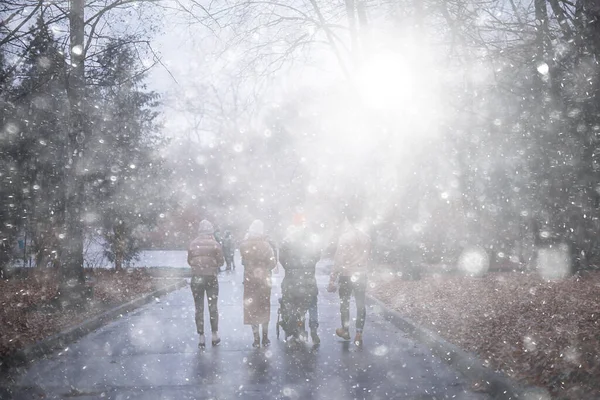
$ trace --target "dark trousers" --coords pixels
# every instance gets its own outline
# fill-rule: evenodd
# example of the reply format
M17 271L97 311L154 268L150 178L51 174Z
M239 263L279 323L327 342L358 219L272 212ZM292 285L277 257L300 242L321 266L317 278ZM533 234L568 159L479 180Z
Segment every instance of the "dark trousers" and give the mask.
M351 277L339 277L339 285L340 307L342 327L348 330L350 323L350 301L352 294L355 299L357 312L356 323L356 327L357 331L362 331L364 327L366 315L366 306L365 302L366 298L366 291L367 281L366 277L361 277L353 282Z
M225 255L226 269L227 270L235 269L234 259L233 255Z
M309 319L309 326L311 330L314 330L318 329L319 325L318 318L319 320L318 307L317 296L314 296L312 299L308 309Z
M293 336L298 337L305 329L305 324L306 314L308 311L309 319L309 326L310 330L317 330L319 326L318 303L316 295L311 297L308 301L300 302L301 304L289 306L288 312L289 314L289 322L285 328L288 333L288 336Z
M218 301L219 287L218 278L215 276L193 276L191 283L191 288L195 304L195 320L198 334L204 334L204 297L205 293L208 300L208 305L210 318L211 332L218 332Z

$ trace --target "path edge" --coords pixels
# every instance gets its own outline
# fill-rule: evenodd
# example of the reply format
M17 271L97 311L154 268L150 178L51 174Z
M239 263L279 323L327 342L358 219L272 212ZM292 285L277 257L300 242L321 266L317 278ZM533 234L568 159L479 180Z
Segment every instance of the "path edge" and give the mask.
M445 340L435 333L418 325L410 319L402 315L372 295L368 295L367 298L374 313L379 314L386 320L407 334L414 340L428 347L433 354L462 374L468 380L486 385L482 390L496 400L551 400L550 394L543 388L521 384L501 373L484 366L482 361L474 355Z
M25 365L31 362L52 355L57 349L63 349L69 344L121 317L149 303L158 298L187 285L187 280L183 279L160 289L159 289L103 312L73 327L64 330L54 335L36 342L22 349L17 350L6 357L0 359L0 369L4 370Z

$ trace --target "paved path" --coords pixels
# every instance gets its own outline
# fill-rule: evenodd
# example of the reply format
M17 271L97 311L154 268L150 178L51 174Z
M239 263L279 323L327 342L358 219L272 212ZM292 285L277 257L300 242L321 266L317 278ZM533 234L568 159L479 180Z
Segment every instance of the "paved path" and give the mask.
M242 324L242 272L220 277L221 346L198 350L195 331L193 301L189 286L174 292L90 334L50 359L38 361L18 378L11 399L84 399L260 399L447 399L470 400L487 399L484 395L468 391L468 384L450 368L431 355L427 349L409 339L400 331L369 309L363 349L339 340L332 334L339 323L337 295L324 291L325 276L320 277L321 294L319 298L322 345L315 349L309 345L292 349L281 340L276 341L274 328L281 275L276 275L272 301L271 348L253 350L251 329ZM0 397L10 396L5 392Z

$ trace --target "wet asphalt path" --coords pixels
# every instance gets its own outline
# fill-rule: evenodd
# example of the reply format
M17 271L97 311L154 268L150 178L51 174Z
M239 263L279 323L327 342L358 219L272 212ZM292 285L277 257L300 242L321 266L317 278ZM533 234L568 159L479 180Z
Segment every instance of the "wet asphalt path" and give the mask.
M221 275L219 300L221 345L198 350L195 329L193 300L189 286L172 293L90 334L49 359L36 362L18 377L11 393L0 393L1 398L28 399L223 399L420 399L450 399L467 400L486 399L485 395L469 391L469 385L456 372L431 355L427 349L409 339L400 331L369 309L363 347L359 348L334 336L334 330L339 325L338 296L325 291L326 275L319 276L320 292L319 299L321 346L314 349L310 343L299 347L292 347L275 337L275 330L281 274L276 275L272 299L271 348L253 349L251 328L242 324L242 271L233 273Z

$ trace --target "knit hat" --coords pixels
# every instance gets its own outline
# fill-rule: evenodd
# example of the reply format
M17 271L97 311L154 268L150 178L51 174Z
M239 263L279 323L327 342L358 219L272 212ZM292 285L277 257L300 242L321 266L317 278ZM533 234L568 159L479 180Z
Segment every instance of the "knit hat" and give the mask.
M201 221L199 225L199 229L198 233L201 235L210 235L214 234L214 228L212 224L212 223L205 219Z
M258 220L254 220L250 226L248 232L248 237L259 237L264 235L264 224L262 221Z

